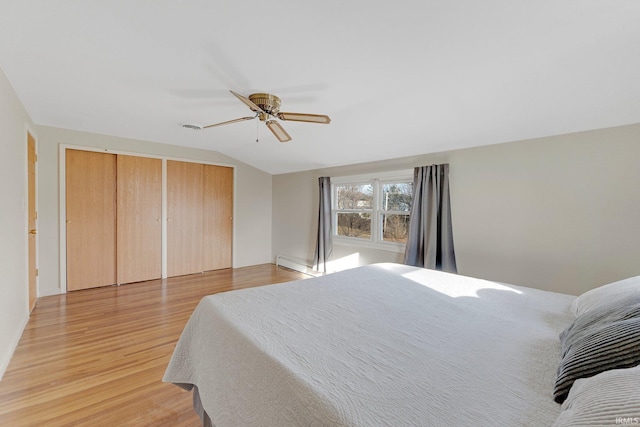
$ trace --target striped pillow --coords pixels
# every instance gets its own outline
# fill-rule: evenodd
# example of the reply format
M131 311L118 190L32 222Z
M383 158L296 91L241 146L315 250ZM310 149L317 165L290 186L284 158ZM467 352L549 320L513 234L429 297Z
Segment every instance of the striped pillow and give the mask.
M592 309L588 312L581 315L567 328L560 334L561 346L561 356L564 357L569 347L573 345L587 335L591 334L596 330L602 327L615 322L640 317L640 291L637 294L619 299L613 301Z
M585 316L599 316L604 320L592 322L589 318L578 317L575 323L561 334L563 354L555 384L554 400L561 404L566 398L575 380L583 378L591 377L605 371L620 368L628 368L640 365L640 316L633 305L625 310L623 306L618 315L610 316L601 316L601 313L585 313ZM629 310L637 315L628 315Z

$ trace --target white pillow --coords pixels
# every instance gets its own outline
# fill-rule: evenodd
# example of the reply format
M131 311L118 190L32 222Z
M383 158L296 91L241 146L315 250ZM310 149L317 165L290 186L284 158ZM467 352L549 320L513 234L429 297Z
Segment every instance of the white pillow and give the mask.
M626 424L635 425L640 424L640 365L633 368L610 370L591 377L576 380L566 400L562 405L562 411L552 427L625 425Z
M604 285L586 292L576 298L571 305L571 310L575 316L579 316L597 305L608 303L618 299L622 299L629 296L640 294L640 275Z

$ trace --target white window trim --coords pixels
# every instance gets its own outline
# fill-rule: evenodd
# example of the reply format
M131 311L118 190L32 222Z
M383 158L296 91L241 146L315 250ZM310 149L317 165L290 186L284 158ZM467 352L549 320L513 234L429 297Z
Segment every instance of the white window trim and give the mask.
M406 214L406 212L387 211L381 210L382 206L380 198L382 190L382 185L388 183L403 182L413 182L413 169L404 170L371 174L335 177L331 177L331 207L332 221L336 226L332 232L333 243L343 245L361 247L400 253L404 252L406 244L402 243L390 242L384 241L379 237L381 233L379 217L382 212L392 214L396 213L401 214ZM336 192L335 185L347 185L348 184L371 184L373 187L373 209L369 210L357 210L353 212L371 211L371 238L367 239L354 237L341 236L337 235L337 225Z

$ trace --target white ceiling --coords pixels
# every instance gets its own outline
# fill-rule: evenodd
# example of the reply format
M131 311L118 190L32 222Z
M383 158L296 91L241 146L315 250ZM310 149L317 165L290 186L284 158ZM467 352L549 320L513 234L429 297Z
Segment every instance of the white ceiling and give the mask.
M273 174L392 158L640 122L640 0L398 0L394 1L342 0L213 1L209 0L1 0L0 5L0 65L36 124L215 150ZM184 123L208 124L250 115L248 108L228 92L229 88L240 93L269 92L282 97L283 111L329 114L333 122L329 125L282 122L294 141L281 145L262 123L250 121L199 131L181 128Z

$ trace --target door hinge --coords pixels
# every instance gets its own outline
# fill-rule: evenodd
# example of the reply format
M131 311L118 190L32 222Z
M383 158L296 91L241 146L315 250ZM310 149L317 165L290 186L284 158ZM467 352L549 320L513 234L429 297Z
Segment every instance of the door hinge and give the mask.
M40 276L39 275L39 269L37 268L36 267L35 272L36 277Z

